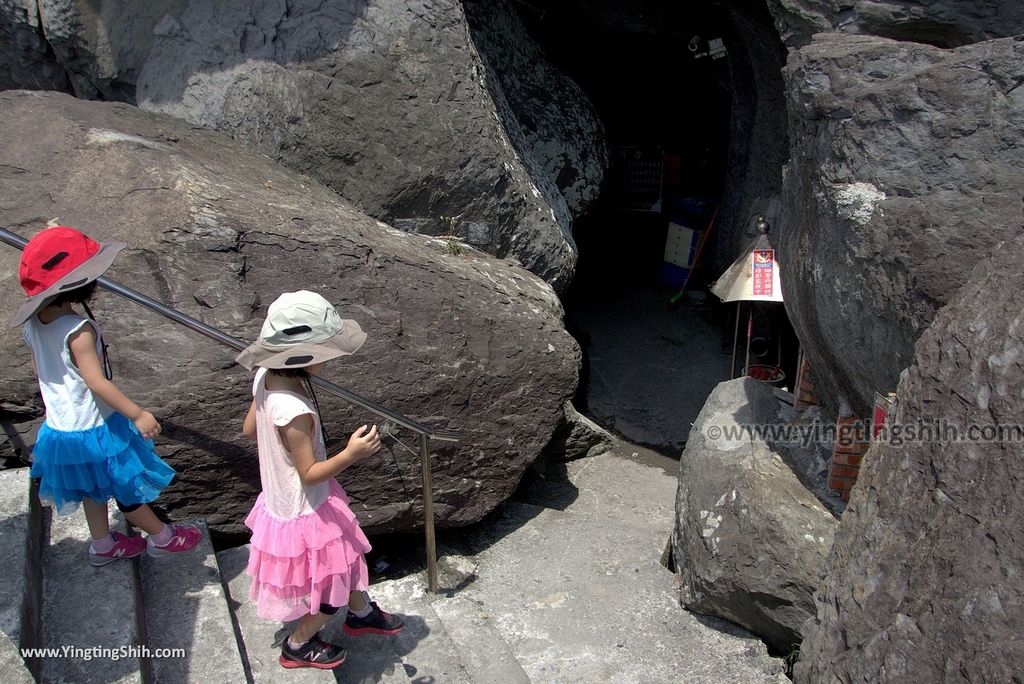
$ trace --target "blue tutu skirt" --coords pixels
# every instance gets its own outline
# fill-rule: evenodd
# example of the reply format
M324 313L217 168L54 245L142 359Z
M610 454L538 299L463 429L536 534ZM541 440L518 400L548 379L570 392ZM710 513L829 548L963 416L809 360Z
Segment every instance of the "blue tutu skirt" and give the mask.
M51 502L60 514L72 512L84 498L105 502L111 497L126 505L150 503L168 485L176 472L154 452L152 441L144 438L132 422L116 411L108 417L105 423L83 431L62 431L51 428L44 423L40 429L34 449L31 476L40 479L39 498Z

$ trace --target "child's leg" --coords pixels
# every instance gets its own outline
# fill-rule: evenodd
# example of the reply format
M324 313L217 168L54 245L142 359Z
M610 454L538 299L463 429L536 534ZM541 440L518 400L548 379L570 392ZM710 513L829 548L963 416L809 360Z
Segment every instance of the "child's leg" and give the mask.
M348 606L350 611L358 615L365 616L366 609L368 606L367 594L362 591L352 591L349 595L349 601Z
M105 565L116 560L133 558L144 552L147 547L142 539L127 537L118 533L110 534L107 502L100 502L88 499L83 499L83 506L92 539L89 549L90 562L96 567Z
M289 638L290 644L293 648L300 646L308 641L331 619L332 615L322 612L315 614L305 614L299 621Z
M126 505L118 502L118 507L130 523L148 533L147 547L149 555L159 557L187 551L193 548L200 542L202 535L201 531L196 527L179 524L164 524L155 514L149 506L144 504L134 505Z
M378 634L387 635L396 634L401 631L404 625L404 621L400 616L391 614L381 610L377 604L369 600L368 594L363 591L352 591L349 596L349 608L342 631L351 636L357 636L367 634Z
M97 541L109 538L110 534L107 501L100 502L89 499L83 499L82 504L92 539Z
M134 526L141 529L150 535L158 535L165 532L166 525L158 518L149 506L143 504L136 507L123 505L119 505L126 519Z
M332 669L342 664L348 655L345 649L314 637L339 609L322 603L318 614L305 614L299 621L296 627L283 646L279 662L284 668L312 667L319 669Z

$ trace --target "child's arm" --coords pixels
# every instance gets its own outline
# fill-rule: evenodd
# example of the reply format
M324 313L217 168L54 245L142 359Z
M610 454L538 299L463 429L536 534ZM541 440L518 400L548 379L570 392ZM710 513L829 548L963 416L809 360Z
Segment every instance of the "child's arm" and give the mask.
M244 436L251 438L256 438L256 402L254 398L251 404L243 423L242 432Z
M132 421L146 439L155 437L162 429L152 414L142 409L121 392L113 383L104 376L101 363L96 351L96 336L92 326L83 326L69 338L69 343L72 359L88 388L108 405Z
M288 425L280 429L284 443L291 454L301 481L306 487L321 483L333 477L360 459L375 453L380 449L380 440L376 426L369 429L364 425L352 434L344 450L324 461L318 462L314 456L312 435L314 426L312 415L302 414L293 419Z
M30 366L34 377L38 378L38 372L35 360L34 353L28 335L27 331L23 329L22 333L23 333L24 340L29 349L30 357Z

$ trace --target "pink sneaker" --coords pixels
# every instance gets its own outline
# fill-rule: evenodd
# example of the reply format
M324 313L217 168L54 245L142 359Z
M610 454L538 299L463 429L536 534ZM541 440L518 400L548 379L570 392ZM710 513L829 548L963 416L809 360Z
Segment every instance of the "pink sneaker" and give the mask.
M202 533L198 528L175 523L171 525L173 536L167 544L160 546L153 543L151 537L147 542L147 553L153 557L161 557L188 551L195 547L201 541Z
M89 555L90 563L94 566L99 567L117 560L134 558L142 554L146 549L146 541L140 537L130 537L117 532L110 532L115 541L112 548L106 552L100 553L93 552L90 546Z

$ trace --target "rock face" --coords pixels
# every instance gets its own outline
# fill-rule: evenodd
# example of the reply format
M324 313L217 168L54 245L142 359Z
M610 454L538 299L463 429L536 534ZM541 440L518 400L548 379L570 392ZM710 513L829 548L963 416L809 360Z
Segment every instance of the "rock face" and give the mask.
M694 426L680 461L673 548L674 561L682 579L681 604L693 611L718 616L741 625L765 640L778 653L787 655L800 640L800 627L814 612L813 591L817 588L837 523L764 440L734 433L744 426L768 425L777 422L779 407L771 386L746 378L721 383L709 397Z
M857 0L851 3L841 3L834 0L767 0L775 17L779 33L788 46L799 47L811 42L813 34L833 31L875 35L901 41L929 44L944 48L950 48L1001 37L1018 35L1024 25L1024 5L1014 0L978 0L967 3L956 0L916 0L912 3L889 0Z
M70 92L71 86L65 71L57 62L50 46L45 39L38 4L33 0L0 0L0 89L25 88L55 90Z
M778 238L787 311L815 369L824 369L824 395L843 398L858 415L866 415L873 393L893 390L900 371L910 363L915 340L966 279L973 265L997 242L1018 232L1021 224L1020 188L1024 186L1021 132L1024 128L1024 90L1018 88L1024 67L1024 40L1006 38L949 50L876 38L827 34L790 55L787 73L791 159L786 170L782 224Z
M563 417L563 404L576 390L579 348L561 325L561 306L551 288L531 274L458 243L405 234L362 215L320 184L289 171L215 133L125 105L88 102L61 95L12 91L0 95L0 110L6 124L0 130L0 223L28 236L51 220L74 225L103 240L120 239L131 245L115 262L110 277L244 340L255 339L267 305L282 291L304 288L319 291L367 330L370 339L358 354L328 366L324 376L361 395L425 423L456 431L462 441L456 446L435 445L433 462L435 513L440 525L458 525L478 520L513 491L526 468L549 441ZM119 298L101 292L94 307L111 345L117 382L136 401L152 409L165 426L157 448L179 472L160 502L179 516L204 515L220 532L238 532L260 484L253 446L240 436L240 422L250 400L251 375L232 363L235 353ZM420 524L419 459L392 441L389 449L343 473L342 480L369 532L411 529ZM0 330L0 393L7 409L40 411L19 330ZM323 395L319 400L331 435L345 438L356 426L380 420ZM0 305L0 318L9 319L20 300L15 249L0 248L0 269L8 295ZM402 431L396 437L416 449L415 436Z
M786 57L785 49L772 25L766 9L753 3L730 3L729 12L732 26L729 43L729 71L731 98L729 146L726 185L715 227L715 274L725 271L756 234L756 215L765 215L774 228L780 225L783 166L790 152L786 133L786 109L782 71Z
M515 259L559 289L571 279L577 258L570 231L572 218L596 193L604 165L600 127L579 88L562 87L558 101L537 99L551 84L534 80L551 76L551 69L538 63L517 72L511 106L498 79L477 52L459 1L385 0L322 2L166 0L134 4L40 0L46 40L81 98L121 100L219 130L328 185L365 212L405 230L436 235L457 234L479 249ZM512 53L493 41L495 66L511 68L531 60L536 49L520 30ZM509 7L482 8L477 14L500 27L513 24ZM25 34L32 27L15 23L14 28Z
M488 68L485 73L506 130L518 150L527 150L522 156L524 164L533 159L541 169L530 171L533 178L546 176L549 182L537 184L553 208L564 203L573 217L579 216L596 199L608 160L603 127L593 107L578 85L548 62L538 46L529 36L520 18L507 0L463 0L474 43ZM556 188L562 199L552 198L550 188Z
M577 411L570 401L564 404L564 420L555 433L545 451L546 456L557 461L567 461L599 455L609 451L616 445L616 440L608 431Z
M1019 470L1024 407L1024 237L1017 236L979 264L961 292L938 316L916 345L914 365L901 377L896 424L909 428L943 421L945 436L959 434L969 438L961 442L943 442L933 436L912 440L891 432L889 440L873 447L866 456L828 562L828 575L817 598L817 617L809 623L796 672L798 682L912 680L921 681L1010 681L1019 677L1024 648L1017 636L1024 621L1024 548L1022 544L1024 481ZM991 439L998 425L1011 429L1001 441Z

